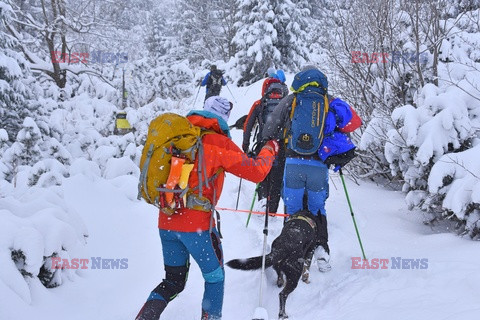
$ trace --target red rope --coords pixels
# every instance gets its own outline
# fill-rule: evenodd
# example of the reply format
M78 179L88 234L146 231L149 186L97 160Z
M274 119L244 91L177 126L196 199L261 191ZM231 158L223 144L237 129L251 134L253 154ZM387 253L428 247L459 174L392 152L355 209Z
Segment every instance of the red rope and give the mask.
M254 214L264 215L265 213L266 212L256 211L244 210L240 209L236 209L226 208L216 207L215 209L217 210L224 211L239 212L250 213L250 212ZM289 214L276 213L269 213L270 216L272 216L287 217L288 215Z

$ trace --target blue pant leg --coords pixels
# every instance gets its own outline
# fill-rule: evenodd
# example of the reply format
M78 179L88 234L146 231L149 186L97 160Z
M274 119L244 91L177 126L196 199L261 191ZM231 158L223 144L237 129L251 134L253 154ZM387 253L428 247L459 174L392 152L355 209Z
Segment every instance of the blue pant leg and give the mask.
M166 274L164 280L152 291L147 300L163 300L168 302L174 299L178 293L182 291L185 285L186 280L189 267L189 254L187 249L180 240L180 233L178 232L165 230L159 230L162 246L163 255Z
M189 233L182 233L182 241L185 245L190 253L201 269L205 282L205 288L202 303L202 312L206 315L208 315L207 319L220 319L222 315L223 300L224 294L224 279L223 256L223 252L219 236L217 231L214 227L212 233L206 231Z
M306 174L300 165L293 163L289 163L289 158L287 158L285 166L284 174L283 189L283 198L286 209L286 214L293 214L303 209L303 196L305 191L306 181Z
M328 172L328 167L322 162L318 161L314 161L314 165L309 166L309 172L312 173L308 175L306 187L308 195L308 205L309 211L316 215L317 215L319 211L322 215L326 215L325 204L326 200L329 195Z
M187 248L182 241L181 236L184 232L180 232L165 230L160 230L160 236L162 244L162 248L164 261L164 264L170 266L184 266L188 264L189 258L189 252Z

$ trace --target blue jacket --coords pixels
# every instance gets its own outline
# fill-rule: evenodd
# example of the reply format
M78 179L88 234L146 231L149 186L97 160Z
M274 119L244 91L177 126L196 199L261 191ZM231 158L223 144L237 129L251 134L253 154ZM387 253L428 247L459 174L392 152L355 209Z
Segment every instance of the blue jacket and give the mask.
M347 134L341 132L335 129L341 129L348 125L353 116L349 105L344 101L338 98L336 98L329 102L329 111L325 120L324 137L318 153L323 162L329 157L343 153L344 153L356 147L355 146Z

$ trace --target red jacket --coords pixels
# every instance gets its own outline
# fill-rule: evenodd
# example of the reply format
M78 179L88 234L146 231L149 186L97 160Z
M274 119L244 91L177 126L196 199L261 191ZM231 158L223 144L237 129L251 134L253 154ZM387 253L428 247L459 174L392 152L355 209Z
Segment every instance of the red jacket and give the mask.
M250 158L238 148L236 144L222 132L217 119L208 118L198 115L193 115L187 117L193 124L215 132L217 133L207 134L202 138L207 175L210 178L221 169L224 169L213 182L209 184L209 188L203 187L203 196L207 197L213 204L217 203L222 191L225 176L225 172L229 172L237 176L256 183L260 182L266 177L270 170L275 156L274 152L268 148L263 148L256 159ZM210 225L211 212L205 212L187 208L180 209L174 214L170 216L160 212L159 217L159 229L186 232L192 232L208 230ZM193 188L198 185L198 178L197 174L198 162L197 158L189 178L189 187ZM213 199L213 189L215 187L216 199Z

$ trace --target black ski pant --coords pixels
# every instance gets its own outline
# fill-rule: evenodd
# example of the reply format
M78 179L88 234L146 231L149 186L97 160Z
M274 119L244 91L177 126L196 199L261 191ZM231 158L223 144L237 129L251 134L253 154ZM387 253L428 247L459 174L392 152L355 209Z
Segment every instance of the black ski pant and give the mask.
M206 101L209 97L216 96L220 95L220 91L222 90L215 90L207 89L207 90L204 101Z
M306 252L305 259L305 263L307 270L309 269L312 261L315 250L320 246L322 246L326 253L330 254L328 243L328 239L327 220L325 215L319 214L315 216L315 220L317 227L317 240L314 246L313 246Z
M320 213L316 216L317 228L317 240L316 247L321 246L322 246L327 254L330 254L330 252L328 244L328 235L327 224L327 220L326 216Z
M277 212L279 203L281 196L282 187L284 171L285 161L285 155L284 151L281 147L280 150L274 163L271 170L265 179L261 182L259 184L257 192L258 194L258 200L266 199L270 193L270 198L268 211L273 213Z

